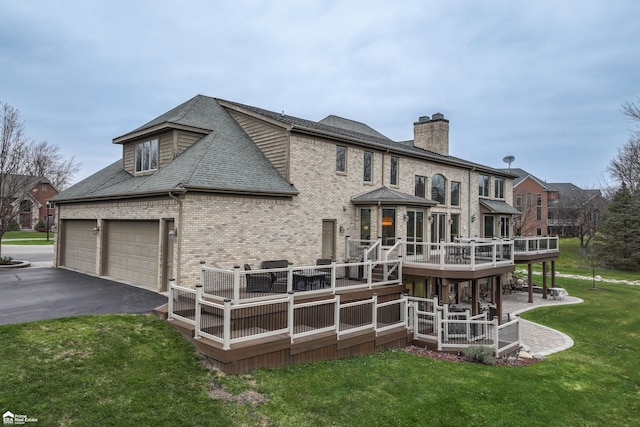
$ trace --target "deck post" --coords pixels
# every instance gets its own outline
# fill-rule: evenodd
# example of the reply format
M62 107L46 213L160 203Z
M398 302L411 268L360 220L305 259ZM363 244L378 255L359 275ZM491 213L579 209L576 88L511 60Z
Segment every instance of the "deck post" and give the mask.
M543 288L542 292L543 296L542 295L543 300L548 298L547 293L547 262L543 260L542 265L542 276Z
M203 296L203 287L202 283L198 283L195 288L196 292L195 293L195 302L194 300L195 305L194 310L195 308L195 323L194 338L200 338L201 322L201 315L200 302Z
M239 301L240 299L240 266L238 265L234 265L233 289L233 300L235 301Z
M340 307L341 295L339 294L335 294L335 298L336 304L335 302L334 318L334 322L336 331L336 335L338 340L340 339Z
M175 294L174 295L175 290L174 287L175 283L175 279L171 278L170 280L169 278L169 288L168 309L168 320L174 319L173 318L173 310Z
M230 350L231 328L231 299L224 299L224 312L223 319L224 317L223 334L223 350Z
M331 274L330 285L332 292L335 292L335 288L337 273L336 261L332 261L331 266Z
M527 265L527 274L528 274L527 278L529 287L528 291L528 303L533 303L533 281L532 264L529 262Z
M294 313L295 309L294 304L294 297L293 299L294 292L289 290L288 295L288 329L291 342L292 344L294 340Z
M372 322L374 330L377 334L377 302L378 298L377 297L377 293L373 293L372 296L373 303L372 306Z

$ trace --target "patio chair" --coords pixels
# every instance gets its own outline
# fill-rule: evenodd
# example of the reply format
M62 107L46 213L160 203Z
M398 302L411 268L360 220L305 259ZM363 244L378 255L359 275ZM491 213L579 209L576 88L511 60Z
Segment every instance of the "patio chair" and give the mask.
M246 275L246 282L247 292L271 292L273 279L272 275L268 273L253 273ZM245 271L250 271L251 267L246 263L244 266Z
M279 293L287 293L288 275L288 271L280 271L278 272L270 273L272 277L272 291ZM262 261L261 265L263 269L280 268L287 268L289 264L288 260L270 260L266 261Z
M321 268L316 270L320 271L318 272L323 272L324 274L324 278L323 276L322 283L323 287L327 287L331 285L331 274L332 269L330 268ZM330 265L334 262L333 261L332 259L317 259L316 261L316 265L320 266L321 265Z

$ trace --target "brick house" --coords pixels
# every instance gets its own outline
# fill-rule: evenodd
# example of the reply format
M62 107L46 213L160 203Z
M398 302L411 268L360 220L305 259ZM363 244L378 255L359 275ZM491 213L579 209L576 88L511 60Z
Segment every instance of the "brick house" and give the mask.
M112 277L164 292L169 278L176 278L181 285L193 286L199 281L200 261L223 269L246 264L255 266L268 259L286 259L295 264L313 264L319 258L346 260L346 238L381 239L385 245L402 238L409 242L447 242L462 238L513 236L513 216L519 212L512 207L514 174L449 156L449 121L440 114L420 118L414 125L414 140L395 142L365 124L332 115L316 122L229 101L199 95L144 125L112 140L122 146L123 158L55 196L59 236L56 242L55 265L95 275ZM406 287L415 294L433 294L431 278L417 271L407 271ZM482 274L504 275L507 269Z
M41 219L46 224L48 214L51 226L55 223L55 210L48 208L47 202L59 193L46 178L27 175L7 175L2 179L3 190L3 194L9 192L13 194L10 198L11 211L16 214L15 218L22 230L28 230L33 229Z

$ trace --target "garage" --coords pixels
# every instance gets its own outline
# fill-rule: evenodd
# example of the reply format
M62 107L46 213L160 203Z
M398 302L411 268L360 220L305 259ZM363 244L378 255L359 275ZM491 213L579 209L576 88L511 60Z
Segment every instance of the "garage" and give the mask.
M141 285L156 290L158 286L159 270L158 266L159 248L159 221L108 221L104 223L106 229L105 262L104 274L113 278Z
M62 220L62 227L63 254L61 262L64 266L78 271L92 274L96 274L96 261L97 239L92 231L96 224L96 220Z

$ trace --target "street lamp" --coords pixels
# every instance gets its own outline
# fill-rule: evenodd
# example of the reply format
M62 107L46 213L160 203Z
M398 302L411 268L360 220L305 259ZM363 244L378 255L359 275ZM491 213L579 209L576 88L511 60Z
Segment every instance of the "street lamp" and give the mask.
M50 219L49 210L51 207L51 203L50 201L46 201L46 240L48 243L50 239L49 239Z

